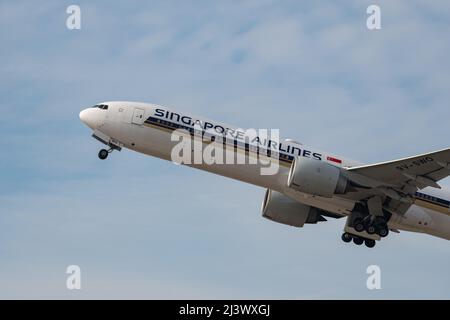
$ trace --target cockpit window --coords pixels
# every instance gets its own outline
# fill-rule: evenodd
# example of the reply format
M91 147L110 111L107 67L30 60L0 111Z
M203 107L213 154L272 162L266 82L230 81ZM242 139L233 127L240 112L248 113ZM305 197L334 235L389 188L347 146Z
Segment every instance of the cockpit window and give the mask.
M99 108L105 110L109 109L108 108L108 105L102 104L98 104L100 105L95 105L91 108Z

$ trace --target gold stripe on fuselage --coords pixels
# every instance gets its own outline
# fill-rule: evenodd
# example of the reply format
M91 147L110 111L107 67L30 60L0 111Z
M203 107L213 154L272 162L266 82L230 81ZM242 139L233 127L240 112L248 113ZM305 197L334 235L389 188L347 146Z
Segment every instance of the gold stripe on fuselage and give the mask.
M258 153L252 150L246 150L241 146L237 145L239 146L233 146L235 147L237 152L244 154L245 156L252 157L257 159L260 158L264 161L269 161L267 160L275 161L279 160L279 165L282 166L289 168L291 167L291 161L279 158L279 159L274 158L270 158L264 155ZM162 125L158 125L150 123L145 123L142 125L170 133L176 130L177 129L170 128L165 127L167 126ZM211 143L211 141L203 141L203 144L207 144ZM232 145L228 145L231 149Z

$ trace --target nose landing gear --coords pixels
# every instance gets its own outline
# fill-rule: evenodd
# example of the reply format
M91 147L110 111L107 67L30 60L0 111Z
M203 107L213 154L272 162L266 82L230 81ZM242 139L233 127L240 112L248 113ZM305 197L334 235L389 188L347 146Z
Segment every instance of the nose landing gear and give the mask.
M107 155L113 151L113 149L111 148L107 150L105 149L101 149L98 154L99 159L104 160L109 156Z
M109 153L110 153L115 150L121 151L123 144L116 140L112 139L108 137L101 138L94 134L93 133L93 137L100 141L109 147L109 149L101 149L98 154L99 159L104 160L108 157Z

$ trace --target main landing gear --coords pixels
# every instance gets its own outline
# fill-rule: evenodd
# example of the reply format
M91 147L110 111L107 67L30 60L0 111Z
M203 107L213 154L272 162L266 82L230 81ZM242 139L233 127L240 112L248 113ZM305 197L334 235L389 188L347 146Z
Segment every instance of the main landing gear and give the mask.
M108 157L109 153L111 153L113 150L113 148L111 148L107 150L105 149L101 149L98 154L99 159L104 160Z
M383 199L379 196L374 196L363 202L356 203L354 208L348 217L344 230L344 234L342 236L342 240L347 243L352 241L357 245L361 245L364 243L368 248L373 248L378 240L387 236L388 236L389 232L388 222L391 216L389 212L383 209Z
M359 236L353 235L349 233L345 232L342 236L342 240L347 243L351 242L353 239L354 244L358 245L362 245L364 243L368 248L372 248L375 246L376 242L375 240L371 239L364 238Z
M369 215L363 218L356 218L354 221L354 229L358 232L366 231L370 235L377 233L381 237L386 237L389 233L389 229L385 218L381 216L374 217L374 216Z

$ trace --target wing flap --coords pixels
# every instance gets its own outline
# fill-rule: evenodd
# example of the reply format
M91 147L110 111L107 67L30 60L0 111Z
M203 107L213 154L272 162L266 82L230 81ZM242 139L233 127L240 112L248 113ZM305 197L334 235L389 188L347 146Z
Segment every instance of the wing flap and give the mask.
M407 158L391 161L370 165L348 168L348 170L354 172L390 185L394 185L401 187L406 184L417 186L420 189L430 186L439 188L438 181L450 175L450 148L442 150Z

